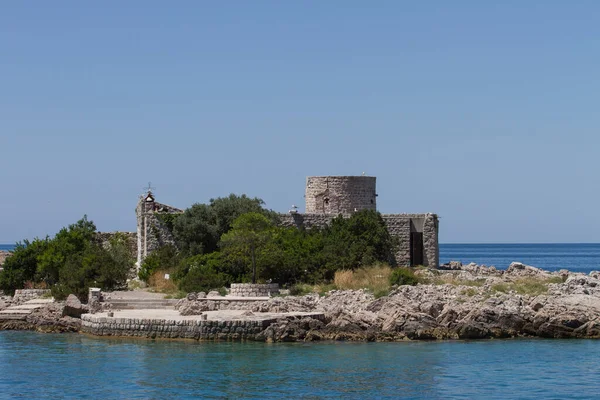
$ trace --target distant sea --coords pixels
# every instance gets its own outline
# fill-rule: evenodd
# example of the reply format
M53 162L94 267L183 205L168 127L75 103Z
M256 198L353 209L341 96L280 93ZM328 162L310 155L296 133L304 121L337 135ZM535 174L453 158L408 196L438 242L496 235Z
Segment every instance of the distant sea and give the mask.
M600 244L440 244L440 263L445 263L451 261L460 261L464 264L472 262L489 266L494 266L500 269L506 269L511 263L515 261L552 271L567 269L574 272L583 272L588 273L593 270L600 270Z
M567 269L571 271L588 273L593 270L600 270L600 244L440 244L440 262L445 263L452 261L460 261L464 264L473 262L502 269L506 269L514 260L530 265L552 271ZM0 250L12 250L15 245L7 244L0 244Z

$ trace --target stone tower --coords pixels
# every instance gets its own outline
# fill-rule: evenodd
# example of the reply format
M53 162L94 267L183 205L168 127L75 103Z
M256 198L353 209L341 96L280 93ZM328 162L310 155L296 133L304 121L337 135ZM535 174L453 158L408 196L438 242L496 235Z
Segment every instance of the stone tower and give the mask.
M364 176L313 176L307 178L306 184L305 201L307 214L349 214L353 212L367 209L370 210L376 210L376 177Z
M184 211L155 201L155 197L150 188L147 193L140 197L136 208L137 226L137 259L136 266L138 271L144 259L153 251L164 245L175 244L174 239L170 230L161 219L161 214L179 214Z

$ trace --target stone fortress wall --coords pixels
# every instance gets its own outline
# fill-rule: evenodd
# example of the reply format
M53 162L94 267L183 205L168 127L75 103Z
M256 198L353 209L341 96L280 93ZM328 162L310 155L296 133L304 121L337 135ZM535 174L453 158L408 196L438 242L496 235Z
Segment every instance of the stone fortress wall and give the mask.
M305 203L306 213L299 213L295 208L284 214L279 214L282 226L294 226L301 229L322 228L330 223L338 215L349 216L354 212L364 210L376 210L376 177L366 176L318 176L306 178ZM399 246L395 255L396 264L402 266L422 265L436 268L439 264L438 228L439 224L437 215L432 213L421 214L383 214L382 217L386 224L391 235L399 239ZM160 218L160 214L174 214L183 213L180 209L156 202L153 193L149 192L141 197L136 208L137 224L137 263L138 267L146 256L159 247L168 244L174 244L172 233Z
M321 228L329 224L331 220L339 215L349 216L354 212L362 210L376 210L376 178L367 176L320 176L318 177L308 177L306 183L306 213L302 214L292 210L287 214L280 215L283 226L295 226L301 229ZM399 239L399 246L395 255L397 265L406 266L423 265L437 268L439 264L439 253L438 234L439 224L437 215L430 213L423 214L381 214L391 235Z

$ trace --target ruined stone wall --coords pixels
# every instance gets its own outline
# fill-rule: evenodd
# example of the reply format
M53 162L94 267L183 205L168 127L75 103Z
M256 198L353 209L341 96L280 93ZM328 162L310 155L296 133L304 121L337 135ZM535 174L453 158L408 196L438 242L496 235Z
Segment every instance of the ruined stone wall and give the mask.
M50 294L51 290L49 289L17 289L13 298L13 305L17 305L22 304L28 301L41 298Z
M287 214L279 214L280 225L286 227L295 227L301 229L306 229L308 230L314 228L320 229L326 226L331 223L332 219L338 215L328 214L311 214L289 213Z
M305 197L306 214L347 214L356 211L367 209L376 210L376 178L365 176L324 176L314 177L307 177Z
M166 245L175 245L175 241L172 233L169 228L157 217L161 214L178 214L184 212L174 207L153 201L146 201L147 198L141 197L136 208L137 226L137 261L136 263L138 270L145 257L155 250Z
M397 239L397 246L395 256L396 264L400 266L406 266L410 265L410 217L401 215L381 215L391 236Z
M279 294L279 287L278 283L266 284L231 283L229 295L231 296L244 297L268 297Z
M435 268L439 266L438 220L437 215L428 213L429 214L383 214L382 217L389 231L392 236L398 238L399 242L395 257L397 265L404 266L411 266L410 251L410 238L411 230L415 230L423 233L423 265Z
M110 244L111 239L117 235L123 237L125 240L128 248L133 258L135 258L137 254L137 232L97 232L95 236L95 240L104 247L107 248Z

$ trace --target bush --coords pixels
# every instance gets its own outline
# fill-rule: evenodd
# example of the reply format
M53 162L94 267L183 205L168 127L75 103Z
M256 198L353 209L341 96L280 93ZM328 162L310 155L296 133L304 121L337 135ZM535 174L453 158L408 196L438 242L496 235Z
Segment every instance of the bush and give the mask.
M192 292L217 290L230 283L230 276L218 271L220 260L219 253L213 253L208 255L202 255L189 258L182 261L175 276L178 282L179 289L185 292Z
M179 258L176 247L168 245L159 248L145 258L141 265L138 273L138 277L145 282L148 282L151 277L159 270L164 270L175 269L179 262Z
M333 279L335 271L347 269L352 270L371 265L378 262L389 263L393 262L393 255L395 243L388 231L380 213L373 210L365 210L354 213L349 219L339 216L333 219L330 225L323 230L323 248L322 255L324 262L323 279L328 280Z
M21 243L18 243L11 256L7 258L3 266L3 270L0 274L0 288L6 295L14 295L15 290L24 288L26 282L33 286L40 281L36 279L37 267L37 259L48 247L49 238L44 239L36 239L31 242L26 240Z
M399 267L392 271L390 278L390 285L409 285L413 286L418 284L420 280L419 279L411 268L405 267Z

